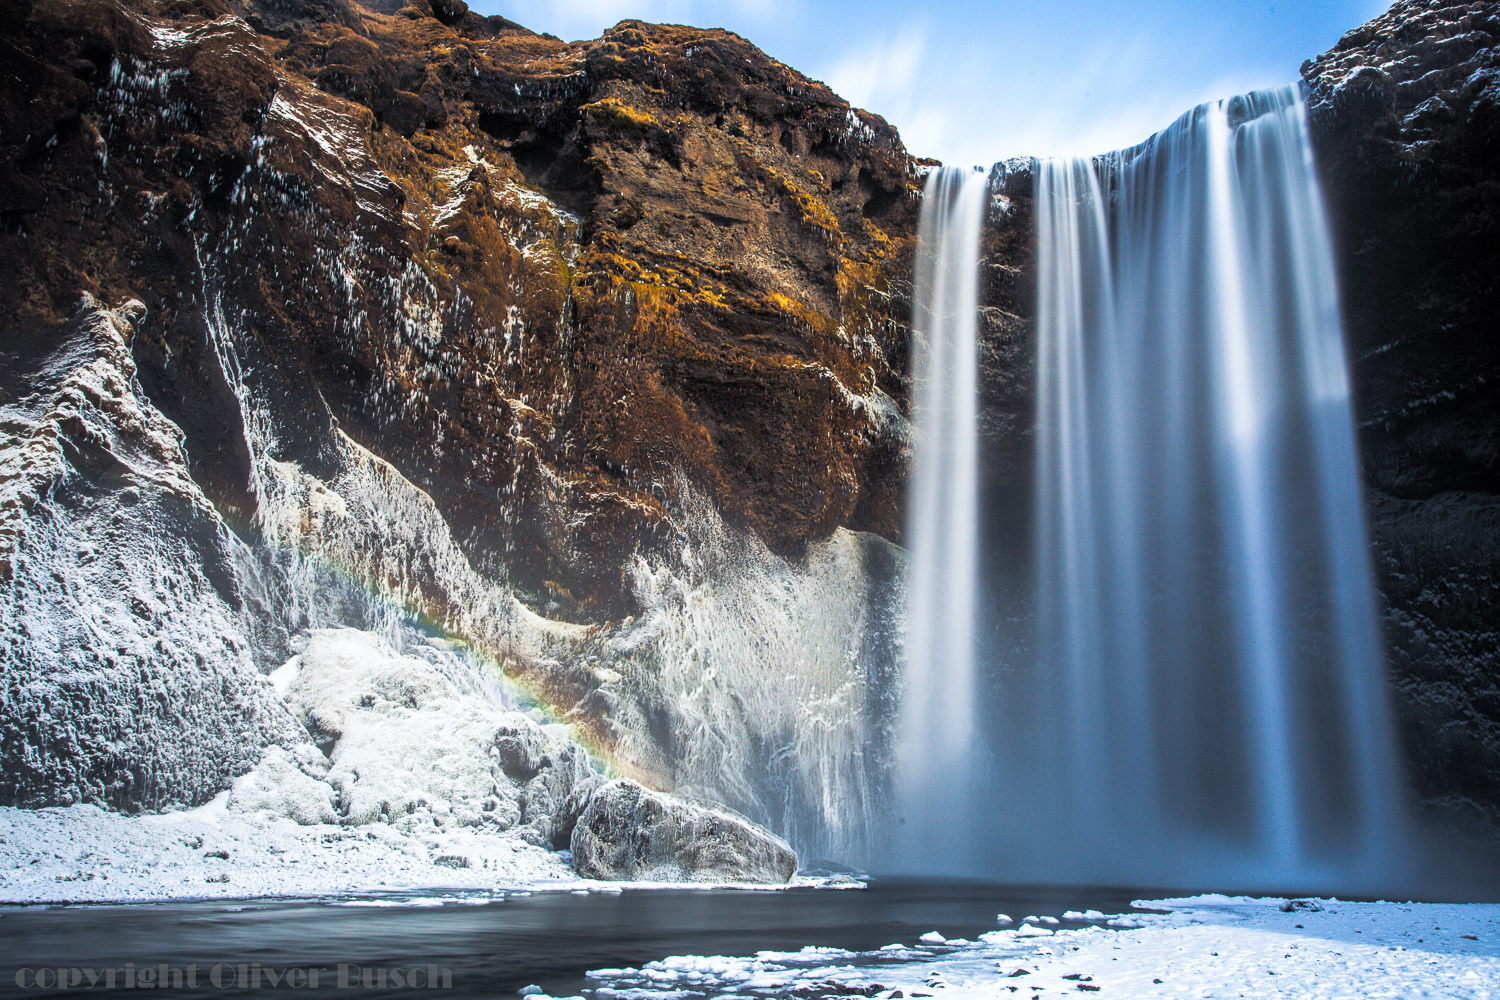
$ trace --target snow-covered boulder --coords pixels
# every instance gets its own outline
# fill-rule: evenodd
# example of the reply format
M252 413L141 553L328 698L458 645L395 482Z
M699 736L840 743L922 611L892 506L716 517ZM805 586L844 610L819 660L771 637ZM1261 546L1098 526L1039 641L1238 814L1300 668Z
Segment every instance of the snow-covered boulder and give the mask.
M576 872L595 879L691 882L741 882L783 884L797 871L797 856L788 844L764 828L724 808L652 791L629 779L615 779L595 789L571 836L571 848Z
M586 753L560 727L544 726L502 704L497 693L486 689L470 666L437 647L399 653L380 635L350 629L312 630L300 652L272 678L329 758L325 784L332 789L339 822L355 825L386 822L405 832L454 827L474 827L512 835L533 844L565 846L579 808L566 808L600 780L590 767ZM288 793L301 794L302 784L279 765L270 766L287 780Z

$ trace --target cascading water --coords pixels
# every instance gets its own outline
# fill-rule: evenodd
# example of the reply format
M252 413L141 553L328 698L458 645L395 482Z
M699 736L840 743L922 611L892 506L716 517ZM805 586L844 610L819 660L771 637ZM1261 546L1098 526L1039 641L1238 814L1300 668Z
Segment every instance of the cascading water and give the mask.
M1060 878L1184 884L1196 879L1301 887L1379 884L1395 851L1400 807L1330 241L1313 167L1300 92L1291 88L1202 105L1139 147L1091 159L1049 160L1036 165L1039 249L1035 670L1008 670L996 740L1001 799L1010 805L991 871ZM917 515L941 493L919 476Z
M894 846L899 865L908 870L962 871L972 866L975 746L976 741L974 621L979 531L977 494L976 317L979 242L986 186L985 176L972 170L944 168L928 176L920 222L914 324L915 420L918 438L908 518L912 560L908 583L906 651L907 671L902 701L897 804L900 825Z

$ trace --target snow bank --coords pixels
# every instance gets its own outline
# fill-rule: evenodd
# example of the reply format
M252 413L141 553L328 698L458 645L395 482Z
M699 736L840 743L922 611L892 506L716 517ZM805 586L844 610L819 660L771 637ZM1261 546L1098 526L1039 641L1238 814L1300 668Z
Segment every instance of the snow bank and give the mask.
M465 827L408 836L383 823L358 828L321 823L308 825L266 812L237 812L226 808L232 793L225 793L206 806L187 811L129 817L85 805L37 810L0 809L0 900L13 903L111 901L143 902L170 899L314 896L408 889L577 889L589 885L574 875L565 857L515 838L485 836Z
M273 817L290 819L300 825L334 824L338 822L333 787L318 778L327 773L328 765L316 748L303 744L290 753L279 747L269 748L256 768L236 780L228 800L229 808L239 812L261 812Z
M1026 929L991 931L970 944L927 932L913 948L899 943L864 953L810 947L798 952L761 952L752 957L673 956L636 969L598 969L589 974L601 984L595 1000L648 1000L655 997L711 995L755 990L804 995L862 995L890 1000L900 996L958 1000L1015 996L1034 998L1086 995L1133 1000L1192 997L1320 999L1385 997L1489 1000L1500 995L1500 905L1462 905L1317 902L1321 909L1281 910L1285 900L1214 896L1136 904L1170 912L1106 915L1095 910L1066 917L1096 920L1087 927L1058 929L1030 938ZM1141 925L1135 930L1111 930L1102 925L1126 921Z
M417 887L579 887L565 854L549 849L555 836L571 834L567 805L602 780L590 770L586 754L557 727L543 726L505 704L501 693L439 643L406 655L373 633L329 628L299 637L300 652L274 674L266 692L283 695L286 715L302 721L313 742L267 748L256 765L207 805L195 809L129 817L85 805L37 810L0 809L0 898L14 902L54 900L142 900L212 896L315 895Z

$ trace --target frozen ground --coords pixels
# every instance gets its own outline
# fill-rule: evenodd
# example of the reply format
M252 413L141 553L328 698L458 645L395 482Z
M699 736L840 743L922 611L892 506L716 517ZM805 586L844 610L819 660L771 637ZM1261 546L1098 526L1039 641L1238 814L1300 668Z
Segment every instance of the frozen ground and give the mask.
M464 828L408 836L383 823L346 827L331 824L299 825L292 821L229 811L227 791L205 806L188 811L129 817L84 805L40 810L0 809L0 902L110 901L139 902L168 899L314 896L408 888L576 888L590 884L574 875L565 857L519 840L486 835Z
M583 879L572 870L568 853L549 851L520 839L466 827L409 830L378 822L354 827L326 824L301 825L289 819L230 810L227 791L208 804L192 810L129 817L87 805L36 810L0 807L0 903L135 902L224 898L309 897L402 890L453 889L509 891L619 891L627 884ZM798 877L791 886L859 887L845 879ZM630 888L715 888L705 883L631 882ZM770 889L763 885L736 885L740 888Z
M676 956L636 969L603 969L590 974L602 983L595 1000L636 1000L737 995L906 997L963 1000L971 997L1044 999L1083 994L1107 998L1287 998L1325 1000L1377 998L1479 1000L1500 997L1500 906L1309 901L1320 909L1281 910L1284 900L1200 895L1194 898L1140 902L1135 905L1171 912L1110 917L1095 912L1067 914L1077 926L1047 927L1039 922L988 932L975 942L944 940L935 933L866 953L810 948L791 953L760 952L755 958Z

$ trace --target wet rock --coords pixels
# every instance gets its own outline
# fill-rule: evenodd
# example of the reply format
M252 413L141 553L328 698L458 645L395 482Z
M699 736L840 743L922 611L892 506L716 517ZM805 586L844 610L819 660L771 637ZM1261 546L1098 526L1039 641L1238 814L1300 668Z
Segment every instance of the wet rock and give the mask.
M571 837L574 868L584 877L629 881L744 882L778 884L788 882L797 869L797 858L789 846L770 832L721 807L687 801L665 793L651 791L628 779L616 779L596 788Z

